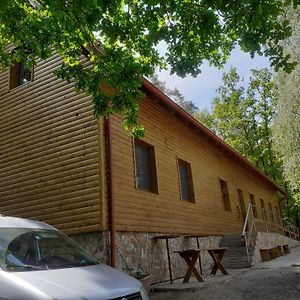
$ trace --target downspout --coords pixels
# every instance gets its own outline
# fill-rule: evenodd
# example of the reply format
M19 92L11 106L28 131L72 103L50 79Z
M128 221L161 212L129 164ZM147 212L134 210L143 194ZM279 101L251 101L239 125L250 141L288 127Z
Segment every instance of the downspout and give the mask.
M110 237L111 249L110 266L116 268L117 264L116 238L115 214L114 191L113 177L112 156L112 143L111 126L111 122L109 118L105 118L105 122L106 144L106 151L107 155L106 159L107 165L107 194L108 198L109 220L109 227Z

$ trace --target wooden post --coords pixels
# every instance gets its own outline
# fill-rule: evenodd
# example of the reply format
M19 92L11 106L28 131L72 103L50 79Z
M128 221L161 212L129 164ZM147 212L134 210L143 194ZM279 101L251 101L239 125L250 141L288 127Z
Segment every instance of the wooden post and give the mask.
M201 251L199 254L199 262L200 274L202 275L203 274L202 271L201 254ZM199 237L196 237L197 243L197 248L200 249Z
M175 234L171 234L169 235L162 235L156 236L152 238L154 240L165 239L166 241L167 254L168 262L169 272L170 282L173 283L172 270L170 255L169 244L168 240L172 238L177 238L181 236Z
M167 255L168 257L169 273L171 285L173 283L172 272L170 257L169 248L168 238L166 238Z

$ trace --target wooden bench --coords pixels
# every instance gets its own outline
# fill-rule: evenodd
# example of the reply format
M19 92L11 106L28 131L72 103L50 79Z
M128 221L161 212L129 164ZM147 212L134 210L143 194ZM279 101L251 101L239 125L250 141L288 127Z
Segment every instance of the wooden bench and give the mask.
M278 246L270 248L261 248L260 251L262 262L269 261L285 254L291 253L290 252L289 245L285 244L287 245Z
M282 247L284 254L289 254L290 252L289 245L285 244L286 245L282 245Z
M277 251L279 256L283 256L284 254L283 247L281 246L277 246Z
M212 267L211 274L211 275L215 275L217 273L217 269L221 271L223 275L228 275L228 273L221 262L225 252L228 248L229 247L221 247L223 248L201 249L190 249L184 250L174 251L174 253L178 253L185 261L188 267L188 268L184 277L183 282L183 283L187 283L190 279L192 274L194 274L194 275L199 282L203 282L204 281L201 275L198 271L195 266L198 259L201 251L207 251L208 253L211 257L214 263Z
M178 253L185 261L188 267L188 268L184 277L183 282L184 283L188 283L190 278L193 273L194 275L198 281L198 282L202 282L204 281L202 277L198 271L195 266L200 254L201 249L189 249L187 250L174 251L174 253Z
M274 259L278 257L279 255L278 256L278 251L277 247L272 248L270 249L270 253L271 259Z
M278 247L275 247L271 248L261 248L260 251L262 261L271 261L269 260L274 259L278 257L279 256Z
M214 262L214 264L211 271L211 275L215 275L218 269L222 272L223 275L228 275L228 273L221 262L226 250L229 248L227 247L221 247L223 248L206 249Z
M261 248L260 251L261 258L263 262L268 261L272 260L271 259L270 250L269 248Z

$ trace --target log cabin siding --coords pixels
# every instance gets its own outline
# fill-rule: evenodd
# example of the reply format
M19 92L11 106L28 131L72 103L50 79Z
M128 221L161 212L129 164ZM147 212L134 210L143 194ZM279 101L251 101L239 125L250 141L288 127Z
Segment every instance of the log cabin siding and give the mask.
M242 189L247 207L250 200L250 193L254 194L257 199L264 198L273 203L278 204L276 189L262 181L217 146L209 141L206 136L198 132L152 99L146 98L141 101L140 122L146 127L146 136L142 139L154 147L155 153L158 187L158 194L137 190L135 186L135 171L133 149L133 141L121 128L121 118L117 116L113 117L113 165L115 172L116 215L117 229L121 231L134 231L190 234L195 233L236 233L242 231L242 218L239 207L238 193L237 189ZM180 193L177 163L178 158L191 164L195 198L195 203L180 200ZM226 211L223 204L219 179L226 181L228 186L232 211Z
M68 233L88 232L103 229L104 219L103 220L104 191L100 187L104 187L103 159L102 122L97 121L93 118L90 97L76 93L73 84L60 80L53 74L53 70L61 64L60 58L55 55L46 61L39 61L34 69L34 78L33 82L18 87L9 91L9 71L1 72L0 77L0 109L2 113L0 127L0 212L10 215L35 219L47 222Z
M90 98L82 94L77 94L72 83L68 83L56 78L52 71L62 63L57 55L52 58L38 63L34 70L34 82L9 90L8 70L0 74L0 107L2 114L0 125L0 211L7 214L31 218L47 222L70 234L108 229L108 200L106 188L107 171L105 167L106 154L105 149L104 123L101 118L98 122L93 119ZM255 175L230 156L230 151L224 151L204 133L197 130L189 122L178 118L172 109L166 105L161 105L157 99L147 97L141 101L140 121L146 128L146 135L143 140L154 147L158 192L152 193L136 189L134 155L134 142L122 128L120 116L112 116L112 136L114 179L117 230L124 231L200 234L241 232L242 222L238 198L238 189L243 190L246 208L250 200L250 193L254 195L258 204L260 197L275 207L278 203L276 188ZM194 191L194 202L180 200L180 192L178 168L178 159L190 164ZM219 181L221 179L227 182L229 191L231 211L225 211Z

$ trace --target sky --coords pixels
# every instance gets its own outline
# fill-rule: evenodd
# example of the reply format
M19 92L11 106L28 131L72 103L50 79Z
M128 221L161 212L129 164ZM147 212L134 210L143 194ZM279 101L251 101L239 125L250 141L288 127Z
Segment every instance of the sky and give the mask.
M244 86L248 83L251 69L258 69L266 67L269 67L269 62L267 58L260 56L256 56L252 59L249 53L242 52L239 48L233 49L233 51L228 61L225 65L223 69L220 70L214 67L209 67L208 63L204 63L201 69L202 73L195 78L190 76L183 78L181 78L175 75L170 76L169 71L165 70L157 73L160 80L165 81L168 88L172 88L177 87L187 100L191 100L201 109L206 108L210 108L213 97L216 96L216 90L222 83L222 73L229 71L230 67L233 66L237 68L237 71L240 77L244 78Z

